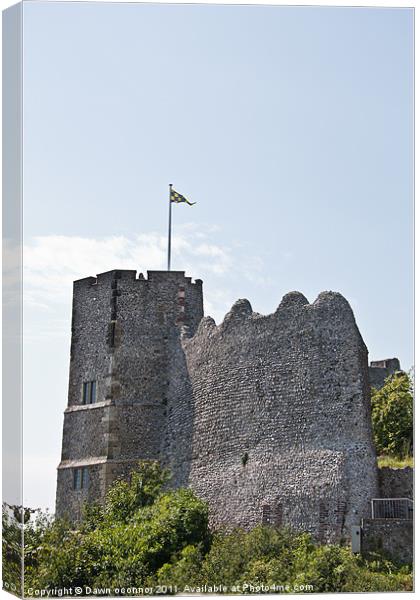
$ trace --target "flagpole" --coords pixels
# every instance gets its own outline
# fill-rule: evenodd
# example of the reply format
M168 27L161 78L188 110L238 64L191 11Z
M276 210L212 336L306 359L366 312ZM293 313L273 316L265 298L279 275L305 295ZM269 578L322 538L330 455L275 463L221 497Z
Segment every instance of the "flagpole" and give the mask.
M170 271L171 259L171 204L172 206L171 198L172 184L169 184L169 212L168 233L168 249L167 266L167 270Z

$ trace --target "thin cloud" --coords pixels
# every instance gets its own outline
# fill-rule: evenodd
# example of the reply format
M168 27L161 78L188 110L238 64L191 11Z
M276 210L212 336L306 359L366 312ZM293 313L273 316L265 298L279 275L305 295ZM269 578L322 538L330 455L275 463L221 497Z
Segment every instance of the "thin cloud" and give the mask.
M147 270L166 270L167 242L166 236L151 232L132 237L116 236L101 238L55 235L34 237L24 246L24 292L25 310L31 312L32 316L26 323L32 324L27 334L35 339L39 335L37 321L47 319L53 324L57 335L67 331L71 308L72 284L75 280L114 269L131 269L146 274ZM243 247L239 248L213 243L211 232L186 227L172 238L172 268L186 271L187 276L203 279L206 285L205 294L205 313L214 317L216 321L221 320L237 298L241 296L246 281L268 286L272 281L264 272L264 262L261 257ZM239 291L239 296L235 293L235 289Z
M60 236L56 235L35 237L24 247L24 264L25 302L30 305L45 308L50 305L68 302L73 280L113 269L133 269L141 271L166 269L167 242L165 237L154 233L148 233L132 238L118 236L99 239L74 236ZM172 242L173 262L175 269L177 262L182 264L188 274L202 278L207 273L224 273L234 264L229 248L205 243L197 244L195 233L173 236Z

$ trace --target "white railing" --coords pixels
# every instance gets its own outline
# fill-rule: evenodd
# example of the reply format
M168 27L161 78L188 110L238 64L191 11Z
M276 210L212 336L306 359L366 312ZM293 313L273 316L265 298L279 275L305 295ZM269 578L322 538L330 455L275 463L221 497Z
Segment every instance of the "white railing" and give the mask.
M371 499L371 519L394 519L413 520L413 515L414 505L413 500L406 498L380 498L380 499Z

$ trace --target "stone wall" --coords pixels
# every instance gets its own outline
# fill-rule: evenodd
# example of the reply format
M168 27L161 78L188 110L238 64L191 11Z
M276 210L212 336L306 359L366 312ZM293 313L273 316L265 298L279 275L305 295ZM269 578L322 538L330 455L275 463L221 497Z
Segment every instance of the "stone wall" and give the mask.
M400 371L400 364L398 358L393 358L391 359L387 359L376 361L371 361L369 368L369 373L370 383L372 387L379 389L384 385L386 378L398 371Z
M236 525L248 527L264 522L276 522L311 531L319 540L336 541L349 535L351 525L360 523L360 518L369 514L369 500L378 494L376 461L371 432L367 351L357 328L351 308L343 297L335 293L324 291L312 305L300 293L294 292L285 296L275 314L264 316L253 313L249 301L239 300L218 327L211 318L203 319L195 336L183 341L187 370L178 375L171 404L182 403L177 412L192 415L190 464L181 466L182 475L202 498L209 502L212 525ZM174 439L170 459L177 477L179 447ZM178 422L175 418L168 428L175 430Z
M382 551L395 560L402 563L412 563L413 559L413 521L394 519L374 519L365 518L362 523L362 552L365 553L371 551Z
M387 467L379 468L379 481L380 497L385 498L406 498L413 499L413 469L409 467L398 469Z
M102 500L108 486L120 475L126 475L138 459L162 459L162 442L165 438L171 358L180 344L180 329L187 335L194 334L203 315L202 280L194 282L182 272L169 272L149 271L147 279L133 271L111 271L94 277L85 278L74 283L68 405L64 417L62 455L58 476L56 513L60 516L67 512L70 517L76 517L80 512L80 504L87 500ZM74 491L72 473L75 466L88 466L90 475L89 490ZM83 405L82 386L85 381L96 381L97 388L96 404Z
M88 405L81 407L77 410L66 411L64 420L63 433L62 460L79 459L90 457L95 457L106 456L107 451L106 436L106 429L104 425L103 419L105 407L103 403L98 405Z

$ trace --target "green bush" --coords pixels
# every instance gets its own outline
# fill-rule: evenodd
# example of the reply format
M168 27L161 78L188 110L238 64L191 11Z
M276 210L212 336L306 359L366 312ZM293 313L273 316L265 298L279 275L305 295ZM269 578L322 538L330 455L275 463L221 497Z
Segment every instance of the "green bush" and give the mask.
M76 527L67 522L60 520L47 524L43 530L42 541L36 552L36 564L26 568L26 586L42 588L83 586L118 587L143 584L187 545L199 543L206 545L209 539L207 506L186 489L164 492L163 487L168 475L154 463L144 461L139 466L139 470L131 474L129 482L117 481L108 493L103 507L96 505L86 507L84 521Z
M117 481L110 490L103 505L86 506L82 523L72 524L63 520L56 520L37 511L24 511L22 524L20 510L3 510L3 544L5 581L20 581L20 541L23 527L25 538L25 588L50 589L68 587L112 588L167 585L167 593L183 592L185 587L224 585L231 591L249 593L260 586L283 586L286 591L326 592L351 591L404 591L412 589L412 575L410 566L399 567L379 554L364 558L352 554L348 547L315 544L308 533L297 534L285 528L258 526L249 531L238 529L209 534L207 506L188 489L164 490L168 475L156 463L142 462L128 482Z
M374 439L378 455L383 454L398 458L402 458L413 453L413 386L411 377L406 373L398 373L387 378L383 387L378 390L372 389L372 418Z
M2 579L6 590L15 592L17 594L21 594L22 558L22 520L17 512L18 507L13 506L3 503L2 510Z
M280 577L281 582L290 581L293 575L293 569L300 555L304 555L311 545L309 534L294 534L287 529L276 529L272 527L258 526L248 532L238 529L228 533L219 532L214 538L209 552L203 561L202 572L202 577L205 582L223 583L229 586L241 586L246 582L263 583L275 583Z

